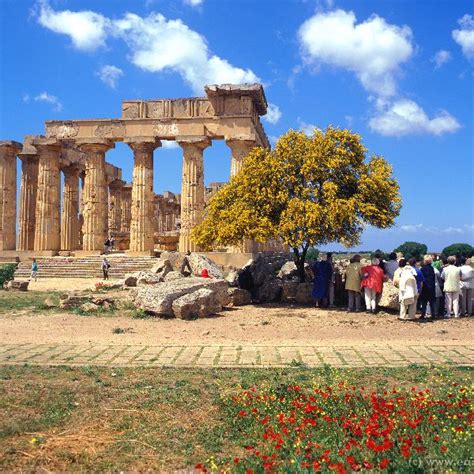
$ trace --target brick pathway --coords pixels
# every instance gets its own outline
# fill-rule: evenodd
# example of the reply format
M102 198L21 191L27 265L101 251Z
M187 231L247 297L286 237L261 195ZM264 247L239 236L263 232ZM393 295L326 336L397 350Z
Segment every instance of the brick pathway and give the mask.
M0 365L21 365L25 364L46 366L53 365L83 366L91 365L117 367L121 366L188 367L282 367L306 365L312 367L319 367L325 364L340 367L357 367L380 366L385 367L406 366L412 364L446 364L462 366L474 366L474 346L466 345L437 345L433 346L417 345L401 346L389 345L369 346L365 347L355 346L223 346L216 345L184 346L95 345L51 344L1 344L0 349Z

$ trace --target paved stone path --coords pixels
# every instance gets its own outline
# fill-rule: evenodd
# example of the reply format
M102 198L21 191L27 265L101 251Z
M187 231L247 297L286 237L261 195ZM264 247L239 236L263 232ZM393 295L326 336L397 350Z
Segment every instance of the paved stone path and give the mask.
M312 367L327 365L342 367L361 367L378 366L385 367L406 366L412 364L446 364L462 366L474 366L474 345L411 345L407 346L383 345L362 347L358 346L227 346L212 345L188 346L100 345L96 344L84 345L62 344L0 344L0 365L21 365L25 364L46 366L53 365L83 366L91 365L117 367L121 366L168 367L284 367L306 365Z

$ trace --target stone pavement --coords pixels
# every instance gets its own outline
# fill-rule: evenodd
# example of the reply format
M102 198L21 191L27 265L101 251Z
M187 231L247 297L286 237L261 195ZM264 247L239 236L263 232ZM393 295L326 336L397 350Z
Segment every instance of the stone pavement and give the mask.
M0 365L32 365L51 366L56 365L79 366L91 365L117 367L243 367L283 367L300 366L319 367L326 365L341 367L386 367L407 366L412 364L429 365L439 365L444 364L462 366L474 366L474 345L414 345L398 346L394 345L358 346L238 346L202 345L197 346L169 345L163 346L129 345L103 345L90 343L90 345L56 344L0 344Z

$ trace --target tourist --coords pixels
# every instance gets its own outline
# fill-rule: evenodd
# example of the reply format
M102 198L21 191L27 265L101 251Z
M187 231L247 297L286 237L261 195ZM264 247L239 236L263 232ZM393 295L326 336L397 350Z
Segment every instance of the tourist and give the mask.
M103 277L104 280L108 280L108 274L110 266L110 264L105 256L102 261L102 265Z
M327 258L324 254L319 261L316 261L312 268L314 276L312 295L315 300L315 306L320 307L321 305L326 306L328 301L329 295L329 290L330 282L332 278L333 268L330 262L327 261Z
M429 302L430 311L432 315L436 314L435 310L436 290L436 277L434 269L431 264L432 264L432 257L428 255L424 256L423 265L420 270L423 275L424 281L419 296L421 303L421 319L425 318L427 311L427 306Z
M389 260L385 263L385 273L387 277L391 280L393 280L395 271L399 268L399 266L396 253L392 252L389 256Z
M461 288L461 269L455 266L456 262L456 256L449 256L447 259L447 266L442 270L441 277L444 281L445 303L445 317L450 318L453 312L455 318L460 318L459 305L459 299Z
M108 254L110 249L111 243L110 245L110 240L111 239L107 238L104 243L104 253Z
M465 257L461 257L461 268L460 266L461 274L461 315L472 315L473 313L474 283L474 269L470 266L471 259L466 259Z
M334 263L332 257L332 253L328 251L326 258L327 262L331 265L331 272L332 270L331 276L329 281L328 294L328 304L330 308L334 308L335 307L334 303L335 291L336 277L336 273Z
M378 295L381 295L383 289L384 273L382 269L379 265L380 262L378 258L373 258L371 261L371 265L363 267L361 270L362 275L361 286L364 290L366 309L367 313L377 313L377 301Z
M433 268L435 275L435 299L434 308L431 312L432 317L437 317L444 313L444 307L443 300L444 302L442 287L443 289L443 281L441 278L441 274L438 268L434 267ZM443 310L443 312L440 311Z
M183 276L188 277L192 275L193 273L192 268L189 261L189 256L191 255L191 251L187 251L185 256L184 257L180 268L180 272Z
M33 280L33 278L35 282L37 281L38 269L38 264L35 258L34 257L32 262L31 269L31 276L30 280Z
M361 263L360 265L361 255L354 255L351 260L346 270L345 279L345 288L348 294L348 306L347 311L349 312L353 311L360 312L361 306L361 296L360 292L361 288Z
M436 269L440 271L442 269L443 263L439 255L434 253L433 258L432 266Z
M109 244L110 242L110 251L115 250L115 239L112 235L110 238Z
M201 271L201 275L199 275L203 278L211 278L211 277L207 268L203 268Z
M394 284L399 287L400 313L399 319L403 321L412 321L416 319L416 305L418 292L416 278L416 271L409 265L407 265L406 259L402 258L399 262L399 269L395 272L394 279Z

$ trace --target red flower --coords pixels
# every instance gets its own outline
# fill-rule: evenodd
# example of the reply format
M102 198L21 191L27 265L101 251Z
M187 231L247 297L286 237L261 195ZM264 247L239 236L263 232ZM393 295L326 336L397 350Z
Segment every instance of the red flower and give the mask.
M381 460L379 466L381 469L385 469L390 463L391 462L387 459L385 458Z
M238 415L240 417L244 417L246 416L246 412L242 410L241 410Z

